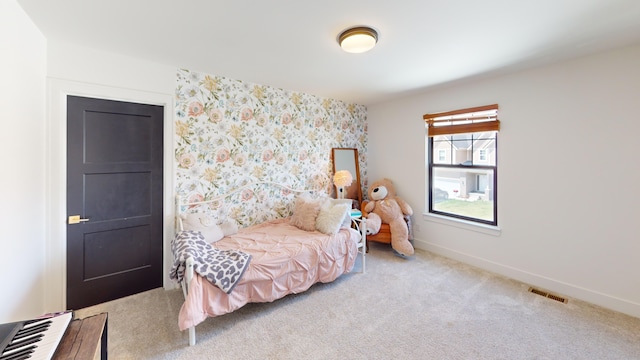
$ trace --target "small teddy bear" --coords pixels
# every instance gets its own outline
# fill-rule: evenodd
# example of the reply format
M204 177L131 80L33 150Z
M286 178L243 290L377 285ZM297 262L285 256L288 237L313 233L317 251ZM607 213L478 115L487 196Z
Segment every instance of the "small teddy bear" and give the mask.
M414 254L414 249L409 240L409 230L403 215L412 215L413 211L410 205L396 195L395 187L390 179L385 178L371 184L368 190L369 200L364 209L368 213L367 218L367 233L369 233L369 227L371 227L372 234L377 233L380 227L380 223L385 223L389 225L391 236L391 247L400 255L404 257L410 256Z

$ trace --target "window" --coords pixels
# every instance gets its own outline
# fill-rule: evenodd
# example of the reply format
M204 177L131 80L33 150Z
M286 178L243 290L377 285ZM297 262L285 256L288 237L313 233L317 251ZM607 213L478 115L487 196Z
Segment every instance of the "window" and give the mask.
M427 155L428 161L428 205L429 213L491 225L497 226L497 140L500 123L497 117L498 105L490 105L480 107L423 115L428 127Z

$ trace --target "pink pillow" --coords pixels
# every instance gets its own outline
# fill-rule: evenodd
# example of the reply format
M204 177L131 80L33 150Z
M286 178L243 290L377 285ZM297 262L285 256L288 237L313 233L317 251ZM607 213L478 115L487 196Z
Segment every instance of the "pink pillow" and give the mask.
M307 199L300 197L296 199L294 211L289 223L305 231L314 231L316 228L316 222L322 202L317 199Z

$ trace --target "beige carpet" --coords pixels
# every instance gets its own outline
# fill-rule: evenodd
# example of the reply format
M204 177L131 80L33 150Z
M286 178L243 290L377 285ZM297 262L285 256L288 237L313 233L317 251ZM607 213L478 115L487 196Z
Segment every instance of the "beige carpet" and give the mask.
M418 250L414 258L405 260L393 255L387 246L373 243L367 256L367 274L359 274L359 261L353 271L330 284L317 284L307 292L265 304L250 304L232 314L206 320L196 328L197 344L189 348L187 332L180 332L177 327L177 315L183 300L181 291L158 289L77 311L79 318L101 312L108 311L109 359L518 359L640 359L640 319L607 310L571 299L566 304L528 292L527 285L423 251Z

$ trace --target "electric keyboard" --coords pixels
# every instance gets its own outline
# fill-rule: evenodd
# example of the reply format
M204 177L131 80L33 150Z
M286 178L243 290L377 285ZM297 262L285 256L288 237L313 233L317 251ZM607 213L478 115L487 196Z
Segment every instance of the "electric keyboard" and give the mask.
M52 358L58 345L66 330L73 316L73 312L68 312L53 317L41 318L5 324L0 324L0 360L11 360L32 359L37 360L44 359L48 360Z

